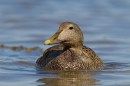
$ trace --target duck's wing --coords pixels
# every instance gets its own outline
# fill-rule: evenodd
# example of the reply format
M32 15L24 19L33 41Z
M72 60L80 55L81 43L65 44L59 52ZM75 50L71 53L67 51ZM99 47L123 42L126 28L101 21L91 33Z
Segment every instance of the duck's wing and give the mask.
M54 59L59 55L62 53L63 49L63 45L58 45L51 47L46 50L45 51L37 60L36 63L36 67L40 68L44 68L48 62L49 62Z
M104 64L103 61L100 59L100 57L90 48L85 46L83 46L83 52L85 55L87 57L85 58L87 62L88 62L89 64L88 64L89 65L89 70L95 70L96 69L97 70L97 69L103 69L103 64ZM89 59L89 60L88 60ZM89 62L88 61L89 61Z

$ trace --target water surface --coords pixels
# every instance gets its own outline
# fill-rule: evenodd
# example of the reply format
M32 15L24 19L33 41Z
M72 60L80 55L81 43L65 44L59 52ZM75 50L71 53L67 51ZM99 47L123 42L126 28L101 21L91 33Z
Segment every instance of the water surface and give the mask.
M87 0L77 1L79 0L74 1L66 0L67 1L53 0L27 0L1 0L0 3L0 44L4 44L9 47L0 48L0 85L3 86L24 86L22 85L29 86L64 86L62 85L71 86L113 86L129 86L130 76L130 58L129 60L130 52L130 33L129 35L130 29L130 0L101 0L95 1ZM71 21L77 23L82 30L84 34L84 44L89 47L93 49L103 60L105 64L105 69L101 71L90 72L82 71L75 72L71 71L72 72L48 71L44 71L38 72L35 67L35 62L41 53L42 54L41 48L44 50L51 46L44 46L43 41L48 38L55 33L59 26L63 21ZM31 48L34 47L38 47L34 50L26 53L26 48ZM23 46L23 49L19 50L12 48L14 46Z

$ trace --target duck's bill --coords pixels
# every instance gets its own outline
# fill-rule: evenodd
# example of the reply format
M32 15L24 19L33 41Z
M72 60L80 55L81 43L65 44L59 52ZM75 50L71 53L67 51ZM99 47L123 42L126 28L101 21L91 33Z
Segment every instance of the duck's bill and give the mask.
M59 42L55 40L51 40L49 39L45 41L44 44L45 45L47 45L58 44Z
M56 40L57 38L60 33L61 32L56 32L54 35L44 42L44 45L50 45L60 43Z

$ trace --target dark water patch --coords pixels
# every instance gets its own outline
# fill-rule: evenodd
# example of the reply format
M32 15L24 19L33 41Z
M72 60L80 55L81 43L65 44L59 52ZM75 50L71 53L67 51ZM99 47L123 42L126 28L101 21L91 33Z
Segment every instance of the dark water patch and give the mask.
M23 46L9 46L2 44L1 43L0 48L12 49L12 51L17 51L26 50L24 51L28 52L37 51L35 50L39 51L43 51L43 49L38 47L33 47L27 48Z
M105 65L105 70L109 71L110 70L111 70L115 71L115 70L119 71L123 71L130 70L130 64L128 63L120 63L114 62L110 62L108 63L104 63Z

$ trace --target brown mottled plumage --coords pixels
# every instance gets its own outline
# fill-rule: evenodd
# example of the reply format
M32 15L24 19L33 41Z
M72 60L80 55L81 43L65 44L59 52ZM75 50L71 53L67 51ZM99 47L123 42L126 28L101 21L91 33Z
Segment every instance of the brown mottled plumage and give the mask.
M81 30L80 29L77 24L70 22L63 22L60 26L59 30L50 38L43 43L46 45L58 43L60 43L60 44L49 48L37 59L36 64L37 67L42 69L51 70L99 70L103 68L103 63L101 59L97 56L93 50L88 47L84 46L83 43L83 34Z

